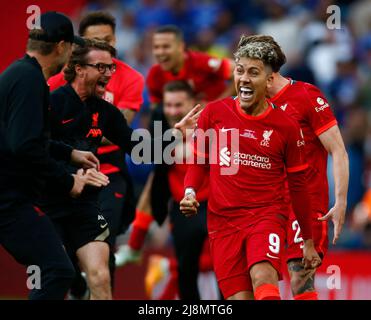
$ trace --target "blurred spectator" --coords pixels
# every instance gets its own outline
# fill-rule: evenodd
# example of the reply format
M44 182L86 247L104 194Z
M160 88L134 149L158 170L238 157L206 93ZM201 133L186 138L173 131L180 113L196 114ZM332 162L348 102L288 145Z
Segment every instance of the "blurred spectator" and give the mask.
M302 54L296 54L291 56L291 60L287 62L286 67L283 73L285 76L298 80L310 83L315 83L314 75L310 68L308 66Z
M138 44L139 40L139 34L135 27L135 16L133 12L129 11L125 11L121 18L121 27L117 29L116 36L116 48L118 53L118 57L125 60L128 55L130 55L130 51Z
M357 231L363 231L365 227L368 223L371 223L371 189L368 189L365 193L362 199L356 206L354 209L352 220L352 228Z
M202 31L211 27L215 24L217 20L223 9L222 4L221 6L221 1L215 0L199 0L194 2L194 19L193 23L196 30Z
M170 23L168 18L169 14L169 10L164 6L163 1L151 0L139 0L135 18L137 28L141 34L147 31L148 28L152 28L160 25Z
M207 53L212 56L219 58L227 57L229 56L229 52L228 48L221 45L217 44L216 39L216 34L214 30L210 28L206 29L205 29L199 33L198 33L196 37L194 46L191 47L192 50L201 51Z
M287 14L290 7L289 1L279 0L272 1L265 1L268 17L260 23L257 29L258 33L272 36L280 45L282 49L285 53L289 62L292 57L298 53L298 47L297 45L299 41L300 24L299 20L297 16L291 16Z
M337 61L336 70L336 77L330 82L328 90L329 97L332 101L332 105L334 106L334 111L336 116L339 123L342 124L348 113L355 103L360 83L359 78L357 72L357 65L355 59L347 60L343 60L341 59Z
M266 18L265 8L263 1L259 0L242 1L240 0L224 0L223 2L225 7L227 7L230 11L234 13L234 18L235 23L240 24L248 24L253 27L256 27L262 20Z
M301 45L307 57L307 61L309 66L313 72L318 86L327 93L328 86L334 79L336 76L336 65L339 60L346 61L352 59L353 40L348 28L342 20L341 25L341 29L329 29L326 24L329 15L327 12L327 7L332 4L332 0L327 0L323 1L320 1L316 9L314 17L305 25L300 34Z
M352 230L360 234L361 234L361 245L366 248L371 248L371 187L365 193L362 199L356 206L354 209L352 217L351 226Z
M360 37L370 32L371 26L371 0L363 0L361 1L354 1L350 8L349 19L350 24L356 37Z

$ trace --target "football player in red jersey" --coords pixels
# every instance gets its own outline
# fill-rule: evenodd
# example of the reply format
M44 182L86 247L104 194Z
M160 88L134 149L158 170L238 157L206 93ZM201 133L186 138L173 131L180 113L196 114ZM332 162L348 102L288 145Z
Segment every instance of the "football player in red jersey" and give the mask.
M232 78L232 74L234 62L228 58L221 59L213 57L205 53L187 50L183 38L183 33L178 27L171 25L158 27L153 36L152 53L157 63L150 68L146 81L149 92L150 101L153 112L153 120L163 121L164 128L166 125L162 111L163 94L164 86L171 81L186 81L191 85L196 96L196 102L207 102L228 96L234 93L233 82L228 86L226 82ZM152 188L151 188L153 176L151 173L138 201L136 215L129 241L129 245L120 246L116 254L116 266L122 266L128 263L137 262L140 260L141 251L149 226L153 222L152 211L150 203Z
M161 103L163 99L163 88L166 83L170 81L179 80L187 81L193 88L196 94L196 98L199 102L203 101L207 102L225 97L230 95L234 92L233 85L227 86L226 81L231 79L234 63L230 60L226 58L221 59L213 57L207 54L186 49L182 32L175 26L163 26L156 30L153 37L152 51L157 63L150 68L146 81L147 86L149 90L150 100L153 105Z
M281 263L288 216L288 204L285 198L285 189L288 182L293 210L301 227L304 244L303 249L303 261L306 271L320 266L321 260L314 247L312 236L310 203L306 186L306 163L300 127L296 122L266 99L266 91L272 84L273 78L272 73L276 66L278 59L277 53L265 44L261 44L240 46L235 54L236 60L234 79L237 96L209 103L200 116L195 136L195 150L207 161L201 161L189 166L184 182L185 195L180 204L181 211L187 216L196 214L199 204L196 199L197 193L205 175L210 175L210 183L208 207L208 229L211 253L218 282L224 297L228 299L280 299L278 282L281 277ZM205 141L203 133L210 129L217 133L209 138L209 149L200 148Z
M285 62L286 58L280 47L271 36L256 35L242 38L238 46L242 47L247 44L266 43L279 56L279 62L273 72L273 83L268 89L268 95L271 101L292 118L298 121L303 131L305 144L306 156L308 163L307 178L308 190L312 206L312 219L313 239L318 253L323 259L328 247L327 220L332 219L334 226L333 245L338 239L344 222L347 203L347 195L349 175L349 165L348 158L337 122L327 100L319 89L311 84L283 77L279 72L280 68ZM287 232L288 241L287 260L293 295L295 299L309 299L314 300L318 298L314 286L315 269L308 271L304 270L301 260L302 256L302 236L300 227L295 217L291 211ZM333 175L335 183L335 205L329 210L329 195L327 176L327 165L328 153L333 157Z

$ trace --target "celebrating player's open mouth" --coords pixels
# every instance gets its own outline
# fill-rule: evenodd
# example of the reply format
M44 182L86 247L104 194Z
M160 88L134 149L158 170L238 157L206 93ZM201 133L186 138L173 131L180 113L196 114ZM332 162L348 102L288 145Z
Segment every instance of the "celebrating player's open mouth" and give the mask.
M253 98L253 94L255 92L250 88L246 86L240 86L239 93L240 100L242 100L248 102Z
M160 64L163 69L167 70L171 69L171 57L169 56L158 56L157 59L158 63Z
M103 76L97 80L96 85L95 92L97 96L102 97L104 95L105 91L105 89L111 77Z
M271 81L271 71L264 65L262 61L256 59L240 58L236 63L234 74L235 86L241 108L248 114L252 115L256 115L264 111L267 105L265 100L266 90Z
M184 57L184 44L181 37L177 35L172 33L165 32L163 33L156 33L153 38L153 53L156 60L163 70L174 72L179 72L179 69L182 65L182 57Z

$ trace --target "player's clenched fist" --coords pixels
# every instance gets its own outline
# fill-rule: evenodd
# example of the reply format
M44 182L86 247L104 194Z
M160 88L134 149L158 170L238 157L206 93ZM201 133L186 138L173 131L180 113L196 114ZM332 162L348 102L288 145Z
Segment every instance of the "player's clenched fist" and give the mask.
M187 217L193 216L193 215L197 214L197 210L200 205L198 201L196 199L194 191L193 193L187 193L181 201L180 204L180 211Z

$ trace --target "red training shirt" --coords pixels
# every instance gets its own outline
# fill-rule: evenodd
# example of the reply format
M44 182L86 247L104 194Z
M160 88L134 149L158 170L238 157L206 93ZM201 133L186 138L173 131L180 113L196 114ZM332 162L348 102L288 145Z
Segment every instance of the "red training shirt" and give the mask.
M187 51L184 65L177 75L168 71L164 71L159 64L156 64L150 68L146 81L149 93L151 103L158 103L162 101L163 97L163 89L166 83L176 80L180 80L187 81L193 88L198 100L211 101L217 99L222 92L226 89L226 80L230 79L231 71L231 66L228 59L221 59L212 57L209 55L201 52L191 51Z

